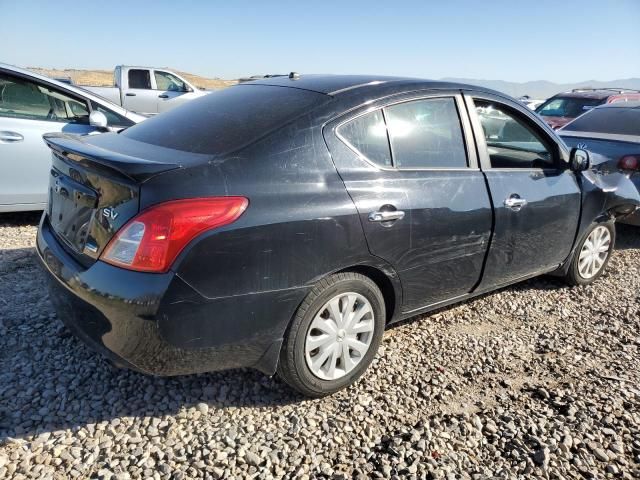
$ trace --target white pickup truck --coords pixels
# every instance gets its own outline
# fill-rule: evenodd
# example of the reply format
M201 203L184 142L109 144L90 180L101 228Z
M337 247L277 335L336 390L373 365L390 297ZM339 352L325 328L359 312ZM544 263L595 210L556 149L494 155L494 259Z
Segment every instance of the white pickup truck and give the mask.
M183 103L210 93L195 86L174 72L168 70L150 67L121 66L114 67L114 87L82 87L124 107L128 110L146 115L154 115L168 110Z

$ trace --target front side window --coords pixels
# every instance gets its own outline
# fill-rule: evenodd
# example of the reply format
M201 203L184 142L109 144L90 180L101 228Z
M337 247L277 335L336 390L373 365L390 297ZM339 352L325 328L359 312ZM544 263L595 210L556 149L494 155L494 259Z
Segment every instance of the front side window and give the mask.
M427 168L463 168L467 166L467 159L460 122L454 98L436 98L409 102L393 105L385 108L384 112L388 128L394 166L398 168L414 169Z
M18 77L14 77L0 72L0 116L36 120L43 120L70 123L88 123L89 112L86 103L71 97L57 90L52 89L44 85Z
M134 89L151 89L150 74L148 70L135 69L131 69L128 73L128 80L129 88Z
M536 133L534 129L527 121L500 104L476 99L474 101L476 109L483 131L492 168L553 168L555 164L550 145L540 134Z
M102 113L107 117L108 125L110 127L128 127L134 125L135 122L123 116L116 113L109 109L104 107L96 102L91 101L92 109L98 111Z
M158 71L154 71L157 89L159 90L177 92L183 92L187 91L185 83L176 76L166 72Z
M342 125L338 129L338 134L355 150L362 156L371 162L382 167L391 167L392 165L390 150L384 118L380 109L376 111L360 116Z

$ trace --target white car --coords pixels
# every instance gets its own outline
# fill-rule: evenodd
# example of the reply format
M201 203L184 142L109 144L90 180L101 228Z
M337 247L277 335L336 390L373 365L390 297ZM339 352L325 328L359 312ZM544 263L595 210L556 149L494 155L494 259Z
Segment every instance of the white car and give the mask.
M188 101L207 95L210 91L200 89L176 73L169 70L150 67L127 66L119 65L114 68L114 87L83 87L88 90L96 93L132 111L147 115L154 115L171 109Z
M79 87L57 81L27 70L0 63L0 212L39 210L44 209L47 203L51 152L42 139L42 134L54 132L84 134L107 131L117 131L146 119Z

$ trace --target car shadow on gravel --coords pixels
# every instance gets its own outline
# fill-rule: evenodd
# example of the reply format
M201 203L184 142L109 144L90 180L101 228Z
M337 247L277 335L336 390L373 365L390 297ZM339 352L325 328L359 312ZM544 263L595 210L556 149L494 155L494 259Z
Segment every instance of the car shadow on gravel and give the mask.
M0 213L0 227L27 226L37 226L39 222L43 212L37 211L33 212L22 212L4 213Z
M66 429L77 430L88 425L124 417L143 417L162 418L194 407L207 412L207 421L218 422L229 407L249 407L259 409L302 402L306 399L278 381L255 371L243 370L167 378L151 377L131 371L117 369L71 334L57 317L49 301L44 276L33 248L0 249L0 445L5 437L23 437ZM640 249L640 228L620 226L617 249ZM524 290L561 288L562 283L550 277L541 277L510 287ZM15 225L36 225L39 215L21 214L11 221ZM0 216L0 227L8 220Z
M33 248L0 249L0 445L6 437L23 437L66 429L76 430L91 424L123 417L162 417L179 414L183 410L206 403L209 417L214 421L216 415L229 407L251 407L260 409L300 402L305 399L277 380L251 370L238 370L187 376L163 378L148 376L133 371L118 369L71 334L57 317L49 301L44 276Z

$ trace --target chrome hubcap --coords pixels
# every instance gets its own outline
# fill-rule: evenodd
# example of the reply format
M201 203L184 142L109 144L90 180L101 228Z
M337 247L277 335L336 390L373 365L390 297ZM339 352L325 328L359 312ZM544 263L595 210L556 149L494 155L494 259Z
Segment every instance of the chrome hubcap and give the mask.
M373 338L374 326L374 314L370 303L363 295L352 292L337 294L327 302L319 309L310 326L305 339L305 356L307 365L315 376L324 380L336 380L346 375L353 370L364 357L369 349Z
M609 230L602 226L598 226L588 236L581 249L578 262L578 270L580 275L585 279L589 279L595 276L602 268L609 254L609 250L611 245L611 236Z

